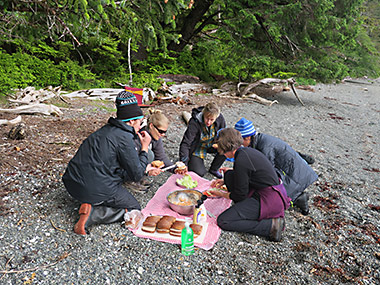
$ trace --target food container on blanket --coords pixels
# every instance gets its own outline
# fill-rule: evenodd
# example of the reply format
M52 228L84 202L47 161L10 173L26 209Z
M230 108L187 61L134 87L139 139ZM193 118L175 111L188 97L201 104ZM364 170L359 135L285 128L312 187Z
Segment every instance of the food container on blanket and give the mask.
M192 189L189 189L185 190L177 190L172 192L167 196L167 200L171 209L182 215L189 215L193 214L195 206L197 205L197 201L201 199L202 194L200 191Z

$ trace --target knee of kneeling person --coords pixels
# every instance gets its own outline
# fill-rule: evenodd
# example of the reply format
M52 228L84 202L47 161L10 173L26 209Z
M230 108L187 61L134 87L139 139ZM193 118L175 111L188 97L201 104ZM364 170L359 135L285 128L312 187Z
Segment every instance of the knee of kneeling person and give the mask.
M200 169L193 169L189 167L188 171L190 171L194 172L201 177L202 177L207 173L206 169L204 172L199 170Z
M218 216L217 219L217 224L221 229L225 229L226 227L229 223L229 222L225 220L222 214Z
M136 205L132 205L126 208L125 207L126 212L129 212L133 210L137 210L141 211L141 206L138 204L134 204Z

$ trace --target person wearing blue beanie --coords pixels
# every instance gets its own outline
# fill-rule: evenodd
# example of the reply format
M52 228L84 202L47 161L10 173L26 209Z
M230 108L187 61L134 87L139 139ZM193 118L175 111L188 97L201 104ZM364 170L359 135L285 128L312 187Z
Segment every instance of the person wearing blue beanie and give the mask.
M235 125L235 129L239 131L243 138L243 145L246 147L251 147L260 151L269 159L276 170L284 185L288 195L292 200L294 205L300 208L302 214L307 215L309 212L309 207L308 203L309 195L304 190L310 185L316 181L318 177L311 167L307 163L312 164L315 160L310 156L297 152L284 141L276 137L257 132L252 122L242 117Z
M239 131L241 134L243 138L250 137L256 134L256 131L254 126L252 122L243 117L235 124L235 129Z

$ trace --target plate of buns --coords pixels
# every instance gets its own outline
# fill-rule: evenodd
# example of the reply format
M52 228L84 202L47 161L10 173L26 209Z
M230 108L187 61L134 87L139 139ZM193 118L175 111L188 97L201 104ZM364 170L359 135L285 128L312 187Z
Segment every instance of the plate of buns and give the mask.
M151 235L157 237L165 237L171 239L179 239L180 241L182 231L185 226L185 221L180 219L174 218L176 217L166 215L162 216L158 215L147 216L140 229L143 232ZM194 235L194 239L199 237L203 233L205 234L207 227L207 223L202 225L198 224L191 223L190 226L192 228Z

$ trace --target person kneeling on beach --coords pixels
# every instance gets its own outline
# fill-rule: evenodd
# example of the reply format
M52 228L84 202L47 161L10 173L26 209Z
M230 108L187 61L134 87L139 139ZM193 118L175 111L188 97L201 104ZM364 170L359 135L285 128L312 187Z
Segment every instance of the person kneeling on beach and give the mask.
M145 172L149 171L152 167L148 162L148 147L152 139L147 132L138 133L143 117L143 113L137 103L136 97L131 92L121 91L116 98L117 117L109 119L107 124L92 134L82 143L74 157L70 161L62 178L66 189L71 196L82 203L79 210L80 219L74 227L74 232L85 236L89 226L95 224L104 224L116 222L126 219L126 224L132 221L136 224L142 216L140 205L133 195L121 185L126 181L140 181ZM136 138L140 139L142 147L139 153L136 148L134 142Z
M189 121L188 126L180 143L179 154L180 160L188 166L188 170L196 173L202 177L207 173L204 163L207 153L215 155L208 172L220 179L223 175L218 170L225 161L225 157L217 153L216 149L212 148L218 131L226 126L225 120L216 103L209 103L204 106L192 109L192 116Z
M182 175L187 173L187 167L178 167L178 163L174 164L168 157L165 151L163 143L163 139L167 133L170 123L168 118L164 115L162 111L158 110L150 110L150 115L147 121L147 125L141 128L140 132L146 131L150 135L152 139L149 147L148 156L149 162L156 161L162 161L163 165L159 168L154 168L149 171L149 176L156 176L163 172L162 171L161 168L164 168L173 166L174 167L168 170L172 173L182 174ZM128 188L137 192L147 192L151 183L145 179L140 180L142 181L136 182L128 182L125 184ZM135 142L138 149L141 149L141 143L138 138Z
M284 141L276 137L261 133L257 133L252 122L242 117L235 125L235 129L239 131L243 138L243 145L246 147L250 147L256 149L265 155L273 165L282 181L289 197L292 199L294 205L298 207L303 215L307 215L309 212L309 206L308 204L309 194L303 191L310 185L317 180L318 176L308 164L315 161L311 156L297 152Z
M217 148L219 153L229 158L234 158L234 162L233 169L224 168L224 179L218 179L213 181L211 186L219 188L225 184L227 188L228 192L216 190L210 190L211 195L218 196L233 200L236 203L226 210L218 216L217 221L218 226L223 230L250 233L255 235L267 237L272 241L280 242L285 226L284 212L290 205L290 199L287 195L284 186L280 184L279 179L275 170L268 159L260 152L252 148L242 147L243 139L239 131L232 128L227 128L220 131L217 141Z

